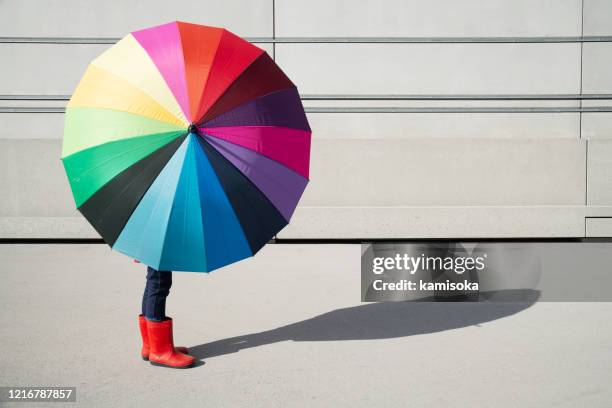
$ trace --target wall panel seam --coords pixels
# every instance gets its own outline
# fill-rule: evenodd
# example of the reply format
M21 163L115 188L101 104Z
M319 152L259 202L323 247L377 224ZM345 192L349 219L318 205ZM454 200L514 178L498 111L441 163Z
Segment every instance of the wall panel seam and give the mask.
M306 113L571 113L594 112L612 112L612 106L602 106L600 107L502 107L393 107L305 107ZM0 107L0 113L64 113L66 108L60 107Z
M392 44L397 43L572 43L595 42L612 42L612 36L553 36L531 37L277 37L244 37L248 41L256 43L291 44L352 43L353 44L380 43ZM115 44L120 38L114 37L0 37L0 43L39 43L62 44Z
M612 100L612 94L583 94L578 94L304 94L300 95L302 100L322 100L329 101L342 100L357 101L370 100L374 101L387 100L392 100L396 101L401 100L412 101L425 100L429 101L446 100L461 100L494 101L507 100L511 101L530 100L538 101L557 100ZM4 94L0 96L0 100L9 101L18 101L22 100L33 101L37 100L44 101L69 101L70 95L21 94Z

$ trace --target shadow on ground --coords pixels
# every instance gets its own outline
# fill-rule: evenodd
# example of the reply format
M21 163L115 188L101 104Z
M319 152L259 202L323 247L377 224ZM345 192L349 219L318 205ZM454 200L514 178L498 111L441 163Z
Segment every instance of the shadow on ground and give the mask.
M266 331L223 339L189 348L191 354L198 359L209 358L237 352L241 350L288 340L299 341L328 341L381 339L402 337L430 333L476 325L512 315L529 307L539 299L540 292L533 290L514 290L484 293L480 293L481 302L436 302L434 298L424 299L420 301L371 303L335 310L301 321Z

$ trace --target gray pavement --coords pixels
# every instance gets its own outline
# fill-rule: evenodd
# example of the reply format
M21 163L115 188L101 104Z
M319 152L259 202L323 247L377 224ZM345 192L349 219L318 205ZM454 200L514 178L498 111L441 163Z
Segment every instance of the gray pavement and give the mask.
M612 407L612 303L538 303L531 305L394 303L360 304L359 245L268 245L258 256L208 275L175 272L173 289L168 302L168 314L175 318L175 341L188 347L203 362L191 370L172 370L152 366L138 358L139 338L136 320L144 281L144 267L102 245L0 245L0 385L25 386L43 385L77 386L77 402L66 406L107 407L236 407L308 407L312 406L355 407L403 406L418 407ZM36 407L62 405L36 403ZM23 408L27 404L6 404Z

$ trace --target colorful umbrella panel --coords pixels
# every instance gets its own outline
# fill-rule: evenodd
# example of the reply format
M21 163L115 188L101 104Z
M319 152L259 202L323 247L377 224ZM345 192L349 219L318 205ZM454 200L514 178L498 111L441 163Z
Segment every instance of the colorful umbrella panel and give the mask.
M111 247L157 269L181 271L210 271L253 255L288 223L308 182L311 132L296 87L264 51L223 29L177 22L131 33L91 62L67 106L62 157L77 207Z

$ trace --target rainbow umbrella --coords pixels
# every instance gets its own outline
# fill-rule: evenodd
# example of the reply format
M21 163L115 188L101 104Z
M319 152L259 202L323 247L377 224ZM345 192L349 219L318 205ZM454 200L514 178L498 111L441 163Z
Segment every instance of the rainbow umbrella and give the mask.
M157 269L164 270L207 272L253 255L288 223L308 181L311 132L296 87L264 51L224 29L179 22L174 22L130 33L91 62L67 106L62 154L62 159L78 209L112 248Z

